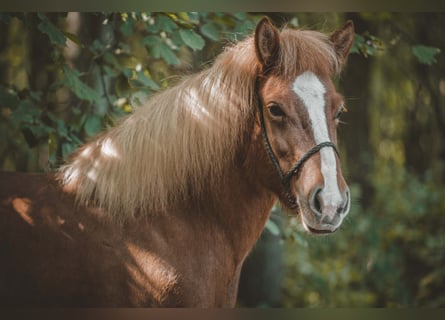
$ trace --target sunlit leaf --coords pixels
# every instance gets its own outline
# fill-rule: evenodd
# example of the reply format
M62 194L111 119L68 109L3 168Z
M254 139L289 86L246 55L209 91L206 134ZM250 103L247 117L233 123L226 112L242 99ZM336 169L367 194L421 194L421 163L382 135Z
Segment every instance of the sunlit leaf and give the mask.
M70 40L74 43L81 47L83 47L83 45L79 38L78 37L78 36L72 33L65 31L62 33Z
M177 14L179 15L178 16L183 24L184 23L186 23L182 26L186 27L190 27L191 25L195 25L199 23L199 14L195 12L181 12Z

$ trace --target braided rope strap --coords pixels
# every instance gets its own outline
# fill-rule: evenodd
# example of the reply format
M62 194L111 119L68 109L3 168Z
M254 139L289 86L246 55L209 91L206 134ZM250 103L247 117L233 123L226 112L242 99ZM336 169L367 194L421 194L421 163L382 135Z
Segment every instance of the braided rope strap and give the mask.
M335 144L329 141L323 142L315 146L311 149L298 160L286 174L284 174L275 155L273 151L268 137L264 119L263 110L263 106L260 98L257 92L257 104L258 110L262 136L266 151L280 179L284 189L284 194L286 197L288 204L290 208L296 210L298 207L297 199L292 193L290 189L290 181L294 175L298 176L305 162L311 157L325 147L330 147L334 149L335 153L339 156L338 150Z
M315 146L307 152L304 156L300 158L288 172L282 178L282 184L287 185L290 181L293 175L298 175L302 168L305 162L311 157L321 150L322 148L327 147L332 147L337 155L339 157L339 153L335 144L329 141L327 141L319 144Z
M314 155L318 152L324 147L332 147L338 156L339 154L335 144L329 141L327 141L319 144L314 147L307 152L303 157L299 159L289 171L283 176L281 180L284 188L284 193L287 199L288 204L291 209L297 209L298 207L297 200L295 196L291 193L290 188L290 181L294 175L298 177L301 170L304 164L310 157Z

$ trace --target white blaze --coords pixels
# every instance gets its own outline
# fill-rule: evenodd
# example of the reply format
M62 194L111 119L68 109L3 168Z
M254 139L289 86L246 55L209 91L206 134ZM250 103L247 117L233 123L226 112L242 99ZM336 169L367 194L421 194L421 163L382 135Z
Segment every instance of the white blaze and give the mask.
M307 110L312 126L315 143L318 144L326 141L330 141L325 113L325 94L326 90L323 84L314 73L307 71L295 78L293 85L293 91L299 96ZM330 147L320 149L321 165L321 170L324 180L324 186L321 195L325 207L335 207L340 206L343 202L342 197L337 184L337 175L336 160L334 150ZM335 212L330 213L335 215Z

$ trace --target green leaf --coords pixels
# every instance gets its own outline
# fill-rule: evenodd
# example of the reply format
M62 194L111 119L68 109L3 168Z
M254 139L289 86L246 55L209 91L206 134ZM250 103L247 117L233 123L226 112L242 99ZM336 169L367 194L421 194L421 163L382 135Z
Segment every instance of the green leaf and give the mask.
M56 124L56 132L59 137L69 138L67 137L69 137L67 128L65 122L60 119L54 114L51 112L47 112L47 116Z
M127 37L132 36L134 33L134 20L129 18L125 20L120 27L120 30L123 35Z
M39 138L48 137L50 133L51 133L55 130L54 129L46 125L42 122L39 121L37 124L33 125L25 126L25 127L29 128L34 135L35 136Z
M153 47L156 46L162 41L160 37L158 36L153 35L145 37L144 37L141 42L144 45L149 47Z
M175 32L171 34L170 37L171 40L174 45L179 48L180 47L184 45L184 42L181 37L179 33L180 32Z
M300 26L300 25L299 21L297 17L293 17L289 22L290 25L295 28Z
M118 69L120 68L120 64L118 60L115 55L109 52L105 52L103 56L104 61L111 66Z
M69 142L64 142L61 147L62 155L63 159L67 159L65 158L74 151L77 147L77 145Z
M13 109L14 108L18 105L20 100L19 99L16 92L3 86L0 86L0 107L5 107Z
M92 136L96 134L101 131L102 127L102 118L99 116L95 114L90 114L92 115L89 115L85 122L84 128L87 135Z
M90 50L95 54L100 54L105 51L105 47L103 43L100 40L96 39L95 39L89 47Z
M177 15L179 19L176 21L184 27L186 28L190 28L199 23L199 17L195 14L191 12L179 12Z
M152 57L157 58L161 58L171 65L178 65L180 62L176 56L173 51L160 37L156 36L148 36L142 39L142 43L148 47L149 53Z
M178 58L176 56L171 48L166 44L162 42L163 43L160 43L158 48L160 56L169 64L172 65L178 65L180 62Z
M65 76L64 84L80 99L89 101L93 103L99 101L100 97L98 93L92 88L80 80L80 73L75 69L71 69L65 65L63 68L63 72Z
M117 73L114 69L104 64L101 68L102 68L102 70L107 77L112 77L110 78L116 77Z
M68 32L64 31L63 33L65 36L67 38L80 47L83 47L83 45L79 38L75 34Z
M199 24L199 13L197 12L189 12L187 13L191 21L195 24Z
M66 39L67 39L63 32L56 27L44 14L40 13L38 13L38 17L39 17L41 21L38 26L38 28L40 31L48 36L52 44L65 46L66 44Z
M40 118L41 111L37 105L28 100L21 100L18 104L17 108L13 111L10 117L11 122L14 126L19 127L24 124L32 124L35 120Z
M279 236L281 233L279 228L276 223L269 219L270 220L267 220L265 227L271 234L275 236Z
M360 53L360 49L364 44L364 37L358 34L355 34L353 44L351 48L350 52L353 53L359 54Z
M374 36L369 34L368 32L363 35L355 34L354 41L351 49L351 53L356 53L361 55L366 58L370 56L374 56L380 51L384 50L384 46L381 40Z
M252 32L252 31L255 27L255 23L249 20L241 20L237 25L234 31L237 33L240 33L241 37L241 38Z
M142 71L138 71L140 72L137 72L138 80L140 82L145 86L146 86L153 90L158 90L159 88L159 86L148 76Z
M237 12L239 13L234 13L233 16L237 19L243 21L244 21L248 18L247 17L246 13L242 12Z
M201 36L191 29L182 29L179 31L181 38L187 46L194 50L200 50L203 48L205 44L205 40Z
M216 41L218 41L220 38L220 31L218 26L219 25L213 22L208 22L210 23L206 23L201 26L200 30L202 34L211 40Z
M175 23L168 17L164 15L160 15L155 18L155 24L158 30L168 32L166 33L171 33L175 31L178 27L176 23Z
M134 75L135 71L133 69L129 68L124 68L122 69L122 73L126 78L131 79L135 78L134 77Z
M438 48L421 45L414 45L416 46L412 46L411 50L413 54L421 64L431 65L437 62L436 57L436 55L440 53L442 51Z

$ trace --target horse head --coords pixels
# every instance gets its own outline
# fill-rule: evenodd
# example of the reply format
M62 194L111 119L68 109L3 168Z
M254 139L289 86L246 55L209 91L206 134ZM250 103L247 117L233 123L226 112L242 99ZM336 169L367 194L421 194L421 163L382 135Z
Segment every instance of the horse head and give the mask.
M333 232L339 228L350 207L350 191L342 174L338 152L336 147L337 141L336 131L341 114L345 110L343 98L336 90L332 79L339 71L345 62L353 41L354 31L352 22L348 22L329 37L315 31L301 31L286 29L280 32L265 18L257 25L254 38L256 55L260 66L259 75L256 86L258 111L257 120L262 133L265 149L273 168L268 185L288 208L295 211L298 207L302 224L307 232L320 234Z

